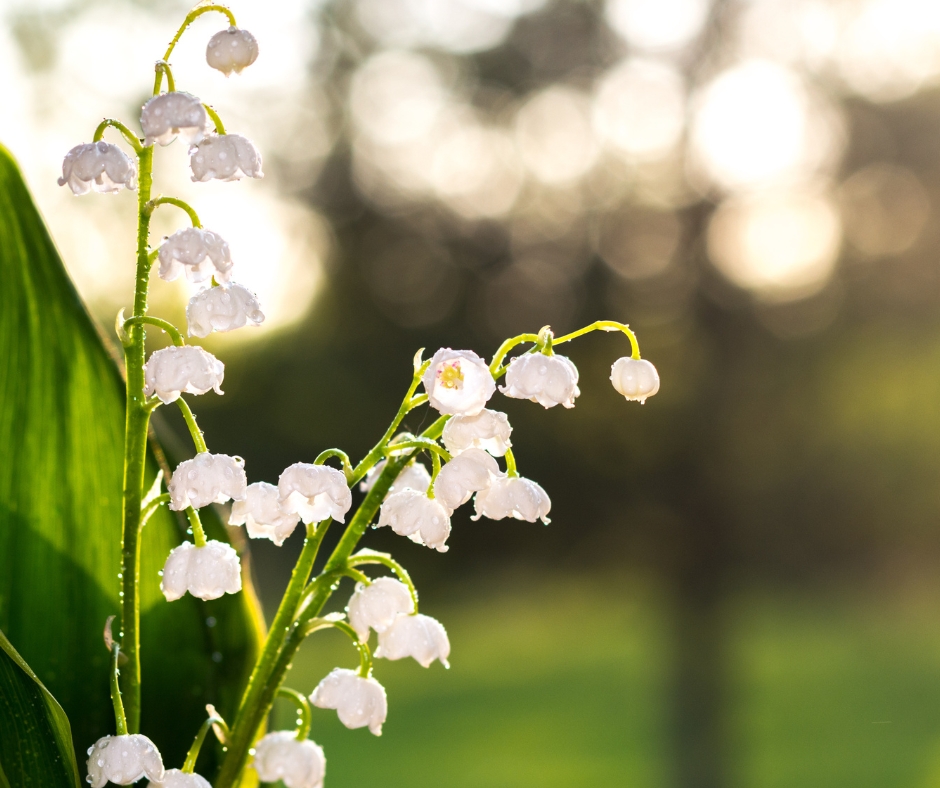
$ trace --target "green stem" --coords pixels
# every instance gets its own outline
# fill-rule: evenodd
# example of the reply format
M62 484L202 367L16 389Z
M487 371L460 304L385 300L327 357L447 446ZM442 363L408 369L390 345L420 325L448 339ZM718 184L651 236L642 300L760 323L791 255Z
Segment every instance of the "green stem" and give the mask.
M523 342L535 343L539 342L539 334L526 333L505 340L494 355L490 365L490 371L494 378L498 378L504 370L501 366L503 360L508 353L515 347Z
M439 453L432 453L432 471L431 478L427 493L429 498L434 498L434 484L441 470L441 459Z
M614 321L595 321L595 322L583 328L558 338L553 339L553 344L556 345L564 343L596 330L600 330L608 332L617 331L623 332L629 339L631 343L632 353L632 358L639 360L641 358L638 341L635 335L627 325Z
M415 612L418 612L418 596L416 588L408 572L403 566L393 559L390 554L382 553L368 549L364 549L351 556L347 561L347 566L370 565L383 565L392 570L408 588L414 604Z
M170 501L171 499L169 493L165 493L158 496L152 500L142 508L140 522L140 527L142 528L161 505Z
M518 474L515 459L511 449L507 447L504 457L507 469L507 475L510 477L518 477Z
M167 86L168 92L176 92L175 83L169 63L165 59L162 61L158 61L155 65L156 74L153 95L155 96L159 94L162 83L162 78L165 73L167 81Z
M221 717L215 716L210 716L204 722L199 729L191 747L188 752L181 771L190 774L194 772L196 762L202 746L210 728L215 724L225 724Z
M297 707L299 716L296 740L303 741L308 737L310 729L312 716L312 711L308 698L297 691L289 688L280 687L276 695L288 699Z
M93 138L93 142L97 142L103 139L104 132L108 127L112 127L118 130L135 151L139 155L143 149L141 142L126 125L114 119L107 118L102 121L96 129Z
M385 453L396 452L405 449L421 449L437 455L446 462L452 459L451 454L432 440L411 440L398 442L391 444L386 448Z
M320 453L314 461L314 465L323 465L330 457L335 457L341 460L344 472L348 484L352 476L353 470L350 459L347 453L339 449L331 448Z
M185 421L195 446L198 453L204 453L208 452L207 446L202 432L197 425L195 417L186 401L180 395L176 401Z
M126 735L128 732L127 722L121 696L119 681L119 677L120 673L118 665L120 653L120 647L118 643L112 644L112 654L110 684L111 696L115 717L116 729L117 735Z
M203 14L216 11L225 15L228 19L231 27L238 27L234 15L226 6L215 4L208 4L199 6L190 11L184 20L174 37L171 41L163 57L163 61L169 61L173 50L183 34L193 21ZM154 91L155 96L159 91L159 85L157 85Z
M203 106L213 123L215 127L217 134L225 136L226 132L223 122L217 112L209 105L204 103Z
M207 543L206 536L197 511L192 506L188 506L185 512L191 528L193 532L195 547L204 547Z
M177 328L172 324L165 320L155 317L147 315L140 315L129 318L125 320L123 326L126 333L128 326L142 324L148 324L160 328L169 335L175 346L185 346L185 341Z
M357 632L345 621L331 619L328 617L323 619L315 618L305 623L300 629L304 637L326 627L333 627L345 633L350 639L358 652L360 660L360 668L359 673L361 677L367 678L371 675L372 667L372 658L371 651L367 643L360 640Z
M152 200L148 204L148 209L151 214L161 205L172 205L181 209L187 213L191 221L193 227L198 228L202 227L200 220L197 213L189 204L182 200L177 198L160 196Z
M371 579L363 573L347 565L346 567L340 570L342 574L352 579L358 583L361 583L366 586L371 585Z

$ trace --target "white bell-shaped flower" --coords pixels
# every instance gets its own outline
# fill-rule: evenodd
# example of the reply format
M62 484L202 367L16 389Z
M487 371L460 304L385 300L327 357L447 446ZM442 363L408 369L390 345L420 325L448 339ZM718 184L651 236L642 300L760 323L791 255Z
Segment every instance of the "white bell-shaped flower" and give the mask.
M404 614L398 616L393 623L378 635L378 647L374 653L374 657L395 660L411 657L426 669L437 658L445 667L449 667L448 658L450 651L450 644L444 626L433 618L420 614Z
M278 488L274 485L264 482L259 482L248 485L245 499L233 504L229 521L229 525L245 525L249 538L269 538L276 546L281 546L294 530L301 519L297 513L286 513L280 508Z
M629 401L638 401L642 404L647 398L656 394L660 387L660 378L654 365L647 360L624 357L617 360L612 366L610 379L615 389Z
M385 690L374 678L363 678L354 670L336 668L320 682L311 695L310 700L315 706L325 709L335 709L341 722L348 728L353 729L367 726L374 735L381 735L382 726L387 716L387 702Z
M210 135L191 150L190 161L194 182L204 182L214 179L225 181L235 181L246 177L263 179L261 155L253 143L243 136L236 134Z
M477 493L475 500L475 515L470 519L479 520L482 516L496 520L508 517L533 522L540 518L545 525L550 522L547 516L551 507L550 499L544 489L535 482L521 477L504 477L494 481L489 488Z
M157 142L164 147L179 137L181 141L187 144L196 144L204 138L208 129L209 118L201 101L196 97L184 92L175 91L158 95L149 100L142 109L140 121L145 137L144 146L150 146Z
M247 494L247 479L242 458L200 451L194 458L181 462L174 471L168 484L168 491L171 498L169 509L176 511L182 511L191 506L196 509L215 503L224 503L231 499L238 501L244 500Z
M382 505L377 527L390 526L395 533L409 538L416 543L425 545L440 552L445 552L449 549L445 543L451 532L450 513L438 500L429 498L426 494L413 490L403 490L388 497Z
M230 545L210 539L203 548L186 541L172 550L164 566L160 589L168 601L179 599L188 591L192 596L205 600L216 599L227 593L237 593L242 587L240 560L237 553Z
M452 511L469 500L473 493L487 489L501 474L498 465L490 454L478 448L468 448L443 465L435 481L434 488L435 499Z
M259 780L264 783L274 783L280 780L289 788L322 788L326 766L326 760L322 748L310 739L298 740L294 731L276 731L267 734L255 744L252 766L258 774Z
M259 326L265 318L256 295L242 285L235 282L205 289L192 297L187 307L188 332L190 336L205 337L213 331L225 332L237 329L249 324Z
M121 785L129 785L144 777L151 781L157 782L164 778L165 770L160 753L150 739L140 734L104 736L87 750L87 775L86 780L92 788L102 788L109 782Z
M249 31L232 26L227 29L218 32L211 37L207 46L206 57L209 66L229 76L233 72L237 74L257 60L259 52L257 40Z
M206 282L213 277L219 282L228 282L233 265L229 246L225 240L215 232L202 228L188 227L174 233L163 241L159 249L158 256L160 264L158 273L161 278L167 281L173 281L183 272L189 281L195 284Z
M370 628L382 633L401 613L414 613L414 603L408 587L400 581L390 577L381 577L376 579L369 585L358 583L355 591L349 602L347 609L349 623L359 636L360 641L365 642L369 639Z
M205 778L198 774L194 773L187 773L177 769L166 770L163 780L158 782L150 781L148 788L212 788L211 784Z
M536 402L547 408L560 404L567 408L574 408L574 400L580 393L577 383L579 378L578 372L575 366L568 358L559 355L547 356L541 353L533 353L513 358L508 367L506 374L506 386L499 388L502 393L510 398L527 399Z
M202 348L197 346L170 346L153 352L144 367L145 385L144 393L148 398L154 394L165 404L175 401L183 393L202 395L212 389L218 394L224 394L220 388L224 377L224 364Z
M81 144L72 148L63 159L62 176L57 182L61 186L67 183L74 195L82 195L92 191L103 193L117 193L123 188L134 191L137 187L137 163L126 155L119 147L102 140L94 143Z
M352 498L343 473L331 467L306 463L295 463L282 472L278 484L280 507L284 513L298 513L305 524L323 520L329 517L343 523L345 516L352 504Z
M444 415L473 415L480 412L495 392L496 385L485 361L472 351L443 348L435 353L423 378L423 384L429 398L429 404Z
M510 437L512 429L505 413L484 408L478 414L471 416L454 416L444 425L442 437L444 445L451 454L456 455L470 448L482 449L495 456L503 456L511 445Z
M430 486L431 476L426 466L419 462L415 461L404 467L390 488L386 496L408 489L426 493ZM371 490L375 482L386 466L388 460L382 460L370 469L365 478L360 484L360 492L367 492Z

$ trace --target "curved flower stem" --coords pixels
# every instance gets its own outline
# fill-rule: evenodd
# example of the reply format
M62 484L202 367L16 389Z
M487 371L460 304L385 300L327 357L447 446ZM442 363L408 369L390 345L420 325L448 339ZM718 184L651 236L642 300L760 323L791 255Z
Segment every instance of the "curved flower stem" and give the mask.
M172 205L181 209L187 213L191 221L193 227L198 228L203 227L195 210L186 202L178 198L160 196L148 202L148 209L151 215L159 205Z
M112 702L114 710L117 735L126 735L128 732L127 722L121 696L119 681L120 671L118 665L120 654L120 648L119 644L114 642L111 649L112 653L111 668L110 687Z
M186 30L192 23L196 19L203 14L215 11L224 14L233 28L237 26L234 14L225 6L217 4L208 4L199 6L190 11L186 17L170 43L163 57L164 62L168 62L176 45ZM158 81L154 90L154 95L159 94L160 85Z
M299 629L304 637L324 628L331 627L338 629L348 636L359 653L360 661L359 675L364 678L368 678L371 674L372 668L372 658L371 651L367 643L360 640L358 633L345 621L327 617L323 618L314 618L304 623Z
M278 696L285 698L294 703L298 710L299 717L296 735L296 739L300 741L304 740L308 737L311 723L312 713L311 707L307 697L293 689L282 687L278 689Z
M184 339L177 328L172 324L165 320L153 316L145 315L140 315L129 318L125 320L123 326L126 333L128 326L139 324L148 324L160 328L169 335L175 346L183 346L186 344Z
M428 498L434 498L434 484L441 470L441 457L438 453L434 452L431 454L432 462L432 471L431 478L427 494Z
M216 725L224 725L224 720L218 716L209 716L203 723L198 731L188 752L181 771L185 773L193 773L197 759L209 729Z
M323 465L330 457L335 457L341 460L344 474L349 484L353 471L350 459L347 453L339 449L331 448L320 453L314 461L314 465Z
M538 344L539 340L539 334L525 333L505 340L494 355L489 367L490 371L494 378L498 378L506 370L500 366L504 358L514 347L525 342Z
M507 474L510 478L519 476L516 465L515 459L511 449L507 447L504 457L506 464Z
M99 125L96 129L93 138L93 142L97 142L103 139L104 132L108 127L112 127L119 131L128 143L129 143L138 155L144 149L139 138L124 124L114 119L106 118Z
M366 548L349 557L346 564L351 567L362 565L383 565L393 570L398 577L408 588L412 598L416 613L418 609L418 596L417 591L406 569L388 554L375 551Z
M176 90L175 83L170 66L165 57L164 60L155 62L155 70L156 74L153 95L155 96L159 94L162 83L162 78L165 73L167 81L167 86L168 92L173 92Z
M168 493L164 493L153 499L144 506L142 508L140 522L140 527L142 528L161 505L170 501L170 497Z
M195 546L198 547L204 547L207 543L206 536L197 511L190 505L185 511L188 520L193 533Z
M214 124L217 134L225 136L226 132L223 122L218 114L209 104L203 103L204 108Z
M187 403L180 395L176 401L181 411L190 433L198 453L203 453L208 452L207 446L202 432L198 427L195 417Z
M452 459L450 453L433 441L416 439L412 440L397 442L386 447L385 453L397 452L403 449L420 449L425 450L442 458L446 462Z
M596 330L600 330L608 332L620 331L627 335L631 343L632 353L632 358L638 360L641 358L638 341L634 333L627 325L614 321L595 321L595 322L583 328L576 331L554 339L552 344L556 345L564 343Z
M354 580L358 583L362 583L363 585L368 586L372 583L371 579L363 573L347 565L347 566L340 570L341 574L346 576Z

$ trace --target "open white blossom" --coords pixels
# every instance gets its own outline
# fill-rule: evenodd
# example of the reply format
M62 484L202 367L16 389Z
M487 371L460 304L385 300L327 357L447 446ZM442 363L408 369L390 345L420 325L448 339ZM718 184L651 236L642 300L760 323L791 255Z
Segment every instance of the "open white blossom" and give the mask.
M254 326L260 325L265 318L256 295L242 285L235 282L205 289L192 297L186 309L189 336L205 337L213 331L226 332L240 328L249 323Z
M358 634L360 641L365 642L369 639L370 628L382 633L396 618L399 614L414 612L414 603L408 587L400 581L390 577L381 577L376 579L369 585L358 583L355 591L348 604L347 612L350 625Z
M451 532L450 513L437 499L428 498L426 494L413 490L403 490L387 497L381 508L378 527L389 525L395 533L409 538L419 544L423 544L440 552L446 552L448 548L445 543Z
M163 780L158 782L151 781L149 784L153 788L212 788L211 784L205 778L198 774L194 773L187 773L177 769L166 770Z
M437 658L445 667L449 667L448 658L450 651L450 644L444 627L436 619L420 614L404 614L397 617L392 624L378 635L379 646L374 653L374 657L396 660L411 656L421 665L426 668Z
M168 601L179 599L188 591L192 596L205 600L216 599L226 593L237 593L242 587L240 562L237 553L230 545L210 539L203 548L186 541L172 550L164 566L160 589Z
M226 29L218 32L211 37L207 45L206 58L209 66L229 76L232 72L239 73L254 62L258 58L259 50L257 40L249 31L232 26Z
M249 538L269 538L276 546L281 546L294 530L300 520L298 513L286 513L280 509L278 487L265 482L258 482L247 486L245 499L233 503L229 521L229 525L245 525Z
M658 373L654 365L646 360L624 357L617 360L612 366L610 379L615 389L629 401L638 401L642 404L647 398L656 394L660 387L660 381Z
M533 522L539 519L547 525L550 521L547 516L551 507L550 499L544 489L535 482L521 477L503 477L498 479L487 489L477 493L475 500L475 514L471 519L478 520L483 516L496 520L508 517Z
M130 190L136 190L138 173L136 160L131 159L117 146L103 141L81 144L72 148L63 159L62 176L57 182L61 186L67 183L74 195L83 195L93 190L102 193L117 193L123 188Z
M352 504L352 498L343 473L331 467L306 463L295 463L282 472L278 484L280 507L284 513L298 513L305 524L319 521L330 517L340 522L344 522L344 518Z
M190 227L179 230L164 240L159 249L158 256L160 264L158 275L166 281L173 281L183 272L189 281L195 284L203 283L213 277L219 282L228 282L233 264L229 247L226 241L215 232L202 228Z
M154 97L145 104L142 110L140 121L145 137L144 146L150 146L157 143L165 147L179 137L181 141L187 144L195 144L203 139L208 129L208 116L202 102L196 97L184 92L175 91L161 94Z
M579 376L576 367L568 358L559 355L547 356L541 353L533 353L516 357L511 360L506 373L506 386L499 388L502 393L510 398L527 399L536 402L547 408L560 404L567 408L573 408L575 399L580 393L577 383Z
M353 729L367 726L374 735L381 735L382 726L387 716L387 702L385 690L374 678L363 678L355 670L336 668L320 682L311 695L310 700L315 706L325 709L335 709L341 722L348 728Z
M491 455L479 448L468 448L443 465L435 481L434 488L435 499L440 502L452 512L469 500L473 493L487 489L501 474L498 465Z
M192 180L196 182L204 182L214 179L225 181L239 180L246 177L255 178L263 178L261 155L253 143L243 136L236 134L210 135L193 148L190 154L190 163L193 174Z
M244 469L244 459L223 454L214 454L207 452L200 452L194 458L181 462L174 471L168 484L168 491L171 498L169 509L180 512L191 506L197 509L213 503L224 503L230 499L238 501L244 500L247 494L247 479Z
M496 386L488 367L482 358L472 351L443 348L435 353L423 378L423 384L429 398L429 404L441 413L447 415L473 415L480 412L495 392Z
M149 780L157 782L164 778L165 772L161 756L153 742L145 736L140 734L106 736L101 738L87 750L87 775L86 780L92 788L103 788L109 781L121 785L129 785L146 776Z
M266 783L274 783L280 780L289 788L322 788L325 774L326 762L322 748L310 739L298 740L294 731L276 731L267 734L255 744L254 761L250 764L256 771L261 782Z
M415 461L405 467L399 474L387 493L386 500L389 495L408 489L426 493L430 486L431 476L425 465L419 462ZM388 460L382 460L370 469L365 478L360 484L360 492L367 492L371 490L379 476L386 466Z
M503 456L511 445L510 437L512 429L505 413L484 408L478 414L471 416L454 415L443 428L442 440L449 453L456 455L470 448L482 449L495 456Z
M154 394L165 404L175 401L183 393L202 395L212 389L218 394L223 394L221 387L224 376L224 364L211 354L197 346L170 346L154 352L144 366L145 386L144 392L148 398Z

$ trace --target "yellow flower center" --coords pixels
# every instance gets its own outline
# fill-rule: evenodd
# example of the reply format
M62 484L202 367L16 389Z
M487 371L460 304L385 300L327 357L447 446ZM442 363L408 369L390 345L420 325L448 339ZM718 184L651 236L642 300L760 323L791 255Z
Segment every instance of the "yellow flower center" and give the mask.
M442 386L446 388L453 389L460 388L460 385L464 379L464 374L462 373L459 360L455 360L444 364L442 369L438 373L438 378Z

